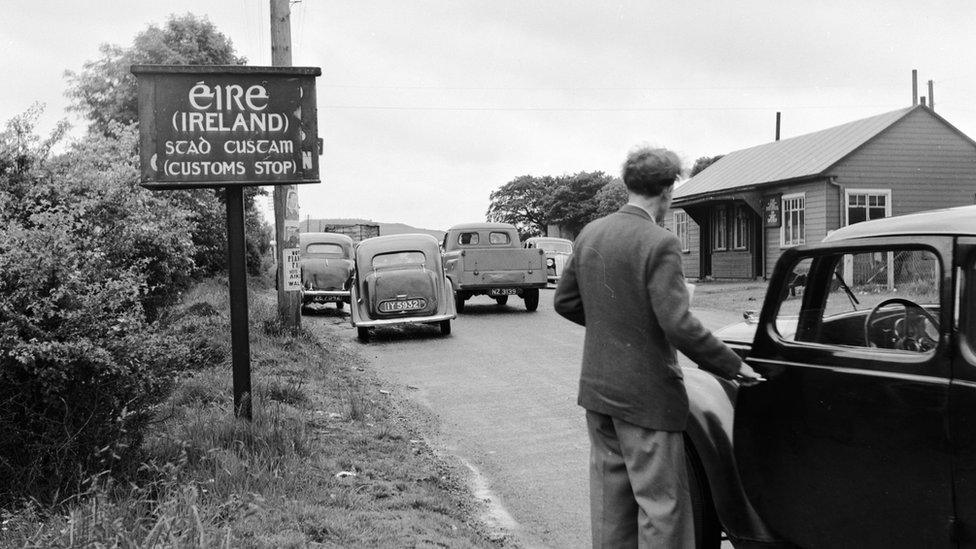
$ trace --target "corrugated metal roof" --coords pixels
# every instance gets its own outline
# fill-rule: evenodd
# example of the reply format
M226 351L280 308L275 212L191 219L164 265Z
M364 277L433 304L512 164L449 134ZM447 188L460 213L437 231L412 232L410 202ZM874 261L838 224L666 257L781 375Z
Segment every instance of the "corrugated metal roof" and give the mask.
M850 153L919 106L908 107L815 132L736 151L729 153L683 184L675 188L674 199L686 199L692 196L737 188L819 175Z

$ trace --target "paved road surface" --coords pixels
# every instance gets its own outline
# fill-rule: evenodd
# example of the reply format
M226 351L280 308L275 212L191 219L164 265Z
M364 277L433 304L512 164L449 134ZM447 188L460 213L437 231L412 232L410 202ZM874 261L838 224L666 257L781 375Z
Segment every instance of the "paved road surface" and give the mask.
M466 311L454 322L452 335L444 339L433 325L375 331L373 340L364 348L382 379L419 400L441 419L441 444L480 473L495 504L500 504L517 524L515 534L521 544L530 547L589 547L587 468L588 443L583 412L575 403L584 329L561 318L552 310L552 290L543 291L538 311L529 314L518 297L502 308L483 295L468 301ZM713 329L741 319L737 312L695 311L704 324ZM330 316L306 317L306 321L329 323L353 340L356 334L346 320ZM495 516L504 524L507 518L503 512Z

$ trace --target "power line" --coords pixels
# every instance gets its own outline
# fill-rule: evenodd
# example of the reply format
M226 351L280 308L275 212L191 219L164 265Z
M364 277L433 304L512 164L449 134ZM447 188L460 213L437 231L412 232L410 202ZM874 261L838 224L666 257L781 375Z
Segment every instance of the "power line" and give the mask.
M428 106L365 105L319 105L318 109L343 110L389 110L412 111L440 111L511 112L645 112L678 111L767 111L775 109L769 106L757 107L724 106L710 107L688 106L615 108L615 107L598 108L576 107L476 107ZM897 105L811 105L786 107L791 110L830 109L897 108Z
M787 85L779 86L711 86L691 87L687 86L675 87L514 87L496 86L492 87L470 86L416 86L392 85L328 84L318 85L319 88L351 89L400 90L462 91L698 91L729 91L752 90L787 89L871 89L855 85L791 86Z

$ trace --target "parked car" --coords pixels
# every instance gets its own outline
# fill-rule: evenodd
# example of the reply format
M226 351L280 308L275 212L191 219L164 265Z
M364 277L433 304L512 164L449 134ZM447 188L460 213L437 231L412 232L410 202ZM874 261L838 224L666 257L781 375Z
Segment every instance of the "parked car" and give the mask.
M302 309L314 304L319 305L334 303L339 310L350 301L349 285L353 264L353 240L344 234L321 232L316 233L300 233L299 238L302 291Z
M768 380L746 389L697 369L683 370L692 411L687 433L690 479L700 546L719 547L719 530L723 528L736 547L976 547L976 205L857 223L831 233L824 242L786 250L777 263L759 316L716 333Z
M573 242L567 239L552 237L530 237L524 242L523 247L529 249L541 249L545 252L547 277L549 283L557 283L560 277L573 252Z
M540 249L529 250L523 249L517 231L513 225L504 223L471 223L452 226L445 235L442 245L445 261L445 269L454 289L458 311L463 313L465 301L476 295L489 295L500 305L505 305L511 295L522 297L527 311L536 311L539 300L539 289L547 286L544 251Z
M438 242L434 237L423 234L400 234L370 238L360 242L356 248L355 274L351 289L351 324L356 327L359 339L364 342L369 341L371 328L412 323L437 324L443 336L451 334L451 321L456 315L453 291L444 271Z

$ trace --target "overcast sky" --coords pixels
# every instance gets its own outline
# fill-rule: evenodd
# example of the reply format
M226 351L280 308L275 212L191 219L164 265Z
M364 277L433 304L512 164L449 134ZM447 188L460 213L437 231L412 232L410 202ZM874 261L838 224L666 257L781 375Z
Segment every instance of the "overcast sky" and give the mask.
M772 141L777 110L782 112L782 137L789 137L908 106L911 102L911 69L919 70L920 95L927 95L926 81L935 80L936 111L966 134L976 138L976 3L969 1L922 2L892 1L651 2L537 1L302 1L292 5L293 62L297 66L320 66L324 74L318 80L319 130L326 146L321 166L322 184L300 188L302 217L361 217L434 229L484 218L491 191L520 175L553 175L600 170L616 175L627 151L642 143L672 148L690 165L694 160ZM209 18L253 65L270 65L269 0L66 1L0 0L0 75L0 121L4 122L39 101L47 105L41 128L48 131L58 119L67 118L81 128L85 124L66 111L64 70L80 70L84 61L96 59L101 42L127 46L150 23L162 25L170 14L189 12Z

